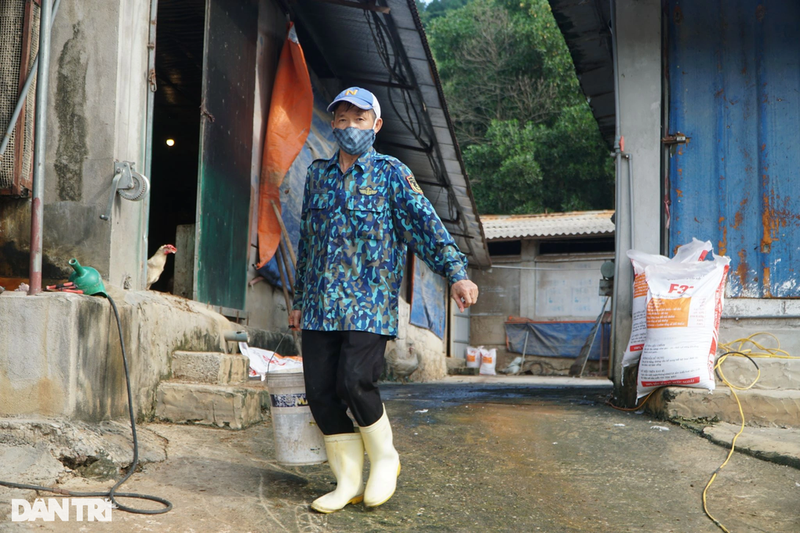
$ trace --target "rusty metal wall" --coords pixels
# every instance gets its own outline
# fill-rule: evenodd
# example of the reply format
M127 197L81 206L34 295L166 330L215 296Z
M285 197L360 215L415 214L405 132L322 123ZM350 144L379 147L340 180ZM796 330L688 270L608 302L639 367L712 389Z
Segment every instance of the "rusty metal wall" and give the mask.
M768 2L753 0L668 0L668 42L669 133L682 132L690 138L686 144L676 146L669 161L670 249L695 237L713 242L718 252L732 257L731 272L726 294L731 297L756 298L800 298L800 285L795 268L800 256L800 192L798 188L800 164L800 1Z

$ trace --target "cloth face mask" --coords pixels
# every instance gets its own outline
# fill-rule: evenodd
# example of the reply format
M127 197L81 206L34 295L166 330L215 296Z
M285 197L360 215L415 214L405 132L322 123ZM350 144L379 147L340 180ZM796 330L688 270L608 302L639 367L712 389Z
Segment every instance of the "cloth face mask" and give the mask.
M349 127L345 129L334 128L333 133L340 148L346 153L352 155L359 155L371 147L375 139L375 131L372 129L364 130L354 127Z

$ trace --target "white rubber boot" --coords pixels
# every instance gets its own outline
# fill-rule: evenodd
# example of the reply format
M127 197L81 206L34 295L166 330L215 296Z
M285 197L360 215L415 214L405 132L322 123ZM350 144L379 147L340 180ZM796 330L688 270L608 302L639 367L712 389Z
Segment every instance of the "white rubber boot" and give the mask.
M389 500L395 492L397 479L400 472L400 465L399 456L393 445L393 439L392 430L385 409L382 417L372 425L360 429L365 448L371 464L369 476L364 495L364 504L369 507L377 507Z
M322 513L330 513L340 510L348 504L354 504L362 501L364 492L363 474L364 456L364 448L361 436L357 433L347 433L328 436L324 436L329 464L337 481L337 485L335 490L317 499L311 504L311 508Z

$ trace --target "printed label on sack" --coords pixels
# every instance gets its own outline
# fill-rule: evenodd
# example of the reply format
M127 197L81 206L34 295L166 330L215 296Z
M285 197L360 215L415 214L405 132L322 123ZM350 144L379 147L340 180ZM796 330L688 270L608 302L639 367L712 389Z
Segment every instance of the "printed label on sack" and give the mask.
M700 376L684 379L667 380L657 381L642 381L642 386L647 387L657 387L675 385L687 385L696 384L700 383Z
M307 398L305 393L294 393L290 394L270 394L272 407L285 408L308 406Z
M646 297L648 289L646 279L644 272L635 275L634 283L633 288L634 293L634 298Z
M648 328L663 328L684 327L688 326L691 303L691 298L664 299L658 298L652 298L647 305L646 324Z

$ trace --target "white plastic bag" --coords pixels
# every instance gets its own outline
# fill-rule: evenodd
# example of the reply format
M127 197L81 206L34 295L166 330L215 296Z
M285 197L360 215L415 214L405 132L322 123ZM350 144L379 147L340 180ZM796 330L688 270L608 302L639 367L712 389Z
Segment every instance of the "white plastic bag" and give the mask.
M731 258L715 255L713 261L703 261L687 263L673 262L645 267L645 276L648 289L646 308L646 338L640 360L637 384L637 399L662 386L684 386L714 390L715 384L713 368L717 346L719 323L722 312L724 288Z
M285 373L302 372L303 369L302 358L298 356L282 356L272 351L259 348L251 347L246 342L239 342L240 352L250 360L249 376L252 377L260 376L262 381L264 381L267 373Z
M466 368L479 368L481 365L481 352L484 347L477 347L468 346L466 350Z
M692 242L678 248L674 257L670 259L664 256L644 253L636 250L629 250L627 254L631 261L634 271L632 311L632 325L630 339L622 361L623 368L638 363L645 342L646 330L646 308L647 286L645 279L645 270L647 266L654 265L676 263L689 263L704 260L707 254L712 251L712 245L710 241L703 242L693 237Z
M481 363L479 373L482 375L496 375L496 349L487 350L481 347Z

